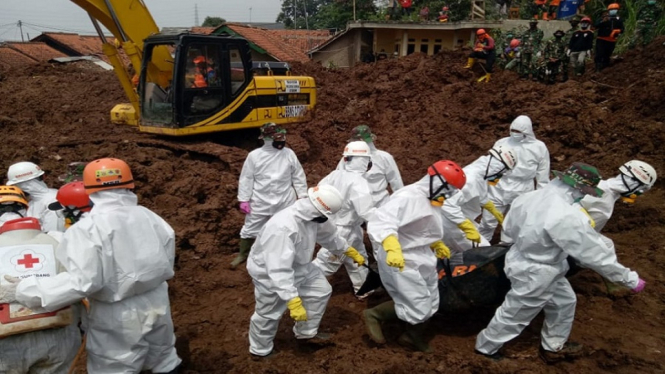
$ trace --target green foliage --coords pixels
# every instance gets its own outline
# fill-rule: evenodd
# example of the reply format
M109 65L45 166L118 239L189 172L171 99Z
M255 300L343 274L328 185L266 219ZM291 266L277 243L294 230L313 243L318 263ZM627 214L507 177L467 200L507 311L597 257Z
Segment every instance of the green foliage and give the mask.
M219 17L213 17L207 16L204 20L202 26L203 27L217 27L226 22L227 21L223 18Z
M308 29L323 29L330 28L345 29L347 22L353 20L353 0L282 0L282 10L277 18L277 22L283 22L287 28ZM373 0L356 0L356 18L360 20L367 20L372 17L376 17L377 10Z

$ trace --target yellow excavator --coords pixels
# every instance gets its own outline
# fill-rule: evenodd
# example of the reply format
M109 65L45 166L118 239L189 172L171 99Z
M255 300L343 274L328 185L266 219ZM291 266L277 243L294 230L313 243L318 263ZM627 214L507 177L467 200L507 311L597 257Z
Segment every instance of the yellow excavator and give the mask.
M176 136L181 136L256 127L268 122L282 123L297 122L316 104L316 83L312 77L290 75L284 63L252 62L248 40L236 37L214 36L187 33L173 34L161 34L152 16L142 0L70 0L87 11L103 43L103 52L109 59L130 103L116 105L111 112L112 122L139 126L139 131ZM138 73L132 77L117 53L121 47ZM101 28L100 23L114 35L117 43L109 43ZM283 75L274 75L281 70Z

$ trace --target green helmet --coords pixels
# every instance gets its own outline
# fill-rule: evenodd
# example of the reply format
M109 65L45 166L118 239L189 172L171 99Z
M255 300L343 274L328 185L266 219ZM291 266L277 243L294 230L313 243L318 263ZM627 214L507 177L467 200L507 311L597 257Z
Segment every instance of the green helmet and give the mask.
M362 140L368 143L372 142L377 138L371 131L370 127L366 125L361 125L356 127L352 131L352 135L349 141L355 141Z
M284 141L286 138L287 130L274 123L270 122L265 124L261 128L261 134L258 139L281 141Z
M602 178L598 170L593 166L580 162L574 162L566 171L562 172L556 171L551 171L554 175L566 184L578 190L583 193L596 197L602 196L603 191L596 187Z

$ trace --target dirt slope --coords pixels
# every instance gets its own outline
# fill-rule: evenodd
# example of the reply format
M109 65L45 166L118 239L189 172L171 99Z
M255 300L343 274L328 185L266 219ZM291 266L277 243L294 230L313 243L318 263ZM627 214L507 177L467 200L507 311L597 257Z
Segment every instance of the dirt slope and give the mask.
M619 206L605 231L616 242L620 260L648 281L647 290L640 295L611 299L604 294L600 277L586 270L571 280L579 299L572 339L590 346L589 355L575 362L546 367L537 359L540 319L505 348L512 359L494 363L472 354L476 334L487 324L494 311L485 309L470 314L437 316L430 331L436 353L427 355L405 351L395 343L401 326L387 326L388 346L380 349L369 343L359 314L364 308L385 300L385 294L361 303L354 299L346 275L341 271L332 281L334 292L321 328L335 334L332 346L316 350L296 344L288 317L283 319L275 342L279 353L269 360L251 360L247 351L247 329L254 302L251 281L245 271L230 271L225 268L236 250L243 217L236 209L237 178L248 151L257 146L255 130L176 140L138 133L134 128L110 125L107 114L114 104L125 100L114 75L79 64L64 66L41 65L24 70L13 70L0 77L0 125L5 143L0 149L0 171L19 160L38 162L49 174L48 183L58 186L55 176L65 171L66 163L110 156L126 159L134 169L140 202L164 217L176 229L178 241L177 273L171 284L171 299L179 348L188 372L281 373L347 373L355 371L369 373L456 372L462 373L569 372L655 373L665 370L664 274L665 262L665 188L662 177L655 188L631 207ZM480 73L462 69L465 59L461 54L426 57L418 55L345 70L328 71L314 64L296 65L295 72L314 76L319 86L318 109L306 123L290 127L288 141L303 163L310 184L314 184L334 168L352 127L369 123L378 135L377 145L393 154L407 184L421 177L428 163L447 157L464 165L484 153L497 139L508 135L508 123L518 114L527 114L534 120L536 136L549 146L553 169L563 169L573 161L584 161L598 166L605 176L614 175L619 164L635 157L651 163L663 174L664 158L665 83L662 78L665 53L661 40L645 53L632 53L599 76L590 73L582 82L572 81L554 86L519 81L514 74L498 72L487 86L474 83Z

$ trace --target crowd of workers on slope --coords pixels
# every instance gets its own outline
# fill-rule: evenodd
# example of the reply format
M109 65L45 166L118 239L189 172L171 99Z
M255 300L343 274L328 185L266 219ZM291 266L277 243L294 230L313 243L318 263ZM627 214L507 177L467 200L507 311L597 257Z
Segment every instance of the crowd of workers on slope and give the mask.
M260 357L271 355L279 322L286 310L296 322L293 330L297 339L319 342L332 338L318 329L333 289L326 279L344 264L357 297L362 300L371 294L357 294L368 275L367 264L369 257L362 239L364 222L378 266L380 279L391 300L364 311L363 316L370 339L378 344L386 343L381 324L393 320L405 321L405 332L398 338L401 344L419 351L430 351L429 345L422 335L428 321L439 308L439 293L437 287L437 258L457 262L463 261L464 253L475 245L488 246L498 224L503 224L502 242L513 245L506 256L506 273L513 286L490 324L477 337L476 353L499 360L498 351L504 343L516 337L542 309L547 317L542 336L541 357L548 362L555 362L578 352L581 346L567 343L572 326L576 301L574 292L565 277L569 255L575 264L595 270L609 281L639 293L646 284L635 272L619 264L611 240L599 234L599 229L610 217L615 201L620 198L632 200L652 187L656 179L656 171L643 161L633 160L621 166L617 177L602 181L596 167L575 161L566 172L554 172L555 178L550 180L549 153L545 144L536 139L529 116L518 116L510 126L510 136L497 141L489 152L463 168L451 160L440 160L427 167L425 176L411 185L403 186L397 165L389 154L376 148L371 130L365 125L355 127L337 168L313 187L306 189L303 170L291 150L285 147L286 130L274 124L266 124L262 129L263 147L250 152L240 177L238 198L241 210L247 214L241 234L241 251L231 265L234 269L245 260L255 288L256 307L250 321L249 338L251 354ZM287 204L278 213L264 207ZM320 251L314 256L315 243L322 245ZM603 222L594 230L595 220Z
M167 281L174 276L175 236L173 229L156 214L138 204L136 195L131 192L135 183L130 168L123 160L106 158L92 161L84 167L80 177L56 190L46 186L43 169L31 162L19 162L9 166L6 186L0 186L0 304L9 304L9 317L0 323L0 372L49 374L68 373L75 364L82 342L81 329L84 333L88 373L137 373L147 369L157 373L176 373L181 361L175 350L175 336L171 317Z
M576 76L582 76L585 72L586 59L590 59L595 39L595 50L594 59L596 73L609 66L618 38L626 32L620 13L620 5L613 2L594 24L590 16L575 16L569 21L571 26L569 30L556 30L552 39L543 42L544 32L538 28L538 18L531 19L528 29L522 32L511 31L498 43L483 29L477 30L476 41L465 68L472 68L478 58L486 61L484 66L485 74L478 81L489 81L496 60L498 55L503 69L517 71L521 78L548 83L555 83L559 76L561 82L568 81L570 63ZM655 0L648 0L639 10L637 16L637 27L629 43L633 47L640 43L643 48L652 41L656 32L656 25L662 10Z
M255 288L255 310L249 322L249 353L260 358L272 354L279 321L286 310L296 322L293 329L296 338L312 342L328 341L332 336L318 331L333 289L326 278L344 265L359 300L372 294L357 294L368 275L368 255L362 239L365 222L381 281L391 299L362 312L369 338L378 344L386 343L381 324L400 319L406 328L398 343L419 351L431 351L423 333L430 318L438 311L437 258L459 263L474 245L488 246L497 224L503 225L502 242L513 245L506 255L505 270L512 287L490 323L477 337L476 353L500 360L499 348L520 333L542 309L545 313L540 355L548 364L577 354L582 347L567 342L574 318L576 296L565 277L570 259L601 274L612 287L624 286L640 293L646 284L635 272L618 263L612 240L600 234L618 198L630 203L654 185L657 172L648 164L635 160L623 164L615 178L602 180L596 168L578 161L549 180L549 153L544 143L536 139L530 118L521 115L511 123L509 136L498 140L488 152L463 168L451 160L440 160L427 167L423 178L405 187L392 155L375 148L375 137L367 125L354 128L351 141L345 146L338 166L315 187L307 188L301 164L286 144L286 130L270 122L261 128L264 146L249 153L240 176L238 198L246 219L241 234L241 251L231 264L234 269L245 260ZM84 331L89 373L139 372L176 373L181 361L176 353L167 282L174 274L175 236L170 226L152 211L138 205L131 168L123 160L108 158L87 163L80 179L55 190L44 184L44 171L29 161L10 165L6 186L0 186L0 302L16 312L0 325L0 369L39 373L64 372L72 365L82 342L79 327ZM58 265L51 274L40 266L49 261ZM25 307L37 323L24 323ZM68 309L69 319L49 319ZM315 258L315 244L322 245ZM84 299L90 308L81 307Z

